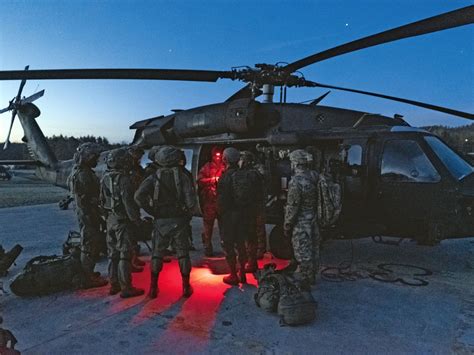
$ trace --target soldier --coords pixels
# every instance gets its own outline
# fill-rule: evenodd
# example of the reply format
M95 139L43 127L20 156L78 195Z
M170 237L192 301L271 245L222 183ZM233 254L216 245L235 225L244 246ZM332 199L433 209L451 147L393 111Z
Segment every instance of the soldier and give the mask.
M189 254L188 224L196 208L196 197L193 191L192 181L179 165L182 155L182 151L170 146L163 146L156 154L155 159L159 166L156 173L146 178L135 194L135 202L149 214L155 217L152 245L151 279L150 290L148 296L156 299L158 292L158 278L163 266L163 258L166 250L172 240L175 246L183 284L183 297L189 297L193 292L190 282L191 262Z
M209 257L213 255L212 234L215 219L219 221L217 214L217 183L224 169L224 165L222 161L222 150L218 147L214 147L211 151L211 161L206 163L200 170L197 178L201 205L203 217L203 228L202 239L205 255Z
M255 235L256 231L256 218L259 201L258 196L262 195L261 181L255 171L244 169L239 169L237 164L240 158L240 154L238 150L234 148L226 148L223 153L223 160L227 168L218 183L218 210L222 223L222 241L224 250L226 254L226 259L230 269L230 274L223 279L224 282L231 285L237 285L239 282L246 283L246 279L245 268L247 259L245 242L249 235ZM237 275L237 253L240 266L239 275Z
M74 157L75 164L71 173L68 179L68 184L76 202L76 213L81 234L81 263L85 277L84 288L100 287L107 284L107 280L94 272L95 264L99 256L101 244L103 238L100 230L100 226L102 219L99 206L99 180L92 169L97 165L100 152L100 147L94 143L83 143L78 147Z
M299 149L290 153L290 158L293 174L292 178L289 183L287 201L284 222L284 233L286 237L290 238L293 246L295 258L298 264L298 272L305 281L314 284L316 275L319 271L319 229L317 223L316 213L317 199L317 185L318 177L315 171L309 170L308 163L308 154L305 150Z
M104 174L101 181L101 192L100 197L102 206L107 212L107 242L109 262L108 268L111 287L110 288L109 295L114 295L120 292L120 297L125 298L139 296L144 294L144 290L133 287L131 278L132 266L132 240L134 231L141 221L139 208L136 204L133 197L135 190L132 180L129 173L132 163L132 158L126 149L116 149L109 152L107 159L107 165L108 169Z
M265 224L264 211L263 176L255 167L255 157L253 153L249 151L242 151L240 154L240 159L239 164L240 170L248 171L251 179L258 180L260 185L256 189L261 192L261 196L254 196L256 207L257 205L255 220L256 229L247 236L246 244L248 260L244 271L254 273L258 268L257 259L258 247L262 248L259 238L262 238L262 228L263 230L263 238L265 238Z
M1 325L3 323L3 319L0 315L0 354L19 354L21 353L13 349L17 343L17 340L11 331L2 328Z

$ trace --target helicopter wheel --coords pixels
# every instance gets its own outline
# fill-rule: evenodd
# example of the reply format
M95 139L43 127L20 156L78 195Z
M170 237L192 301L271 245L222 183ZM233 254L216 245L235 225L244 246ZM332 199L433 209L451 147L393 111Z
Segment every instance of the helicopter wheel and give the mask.
M283 234L283 227L280 225L275 225L272 229L270 233L269 238L270 249L272 253L276 258L283 259L291 259L293 255L293 250L290 238L285 238Z

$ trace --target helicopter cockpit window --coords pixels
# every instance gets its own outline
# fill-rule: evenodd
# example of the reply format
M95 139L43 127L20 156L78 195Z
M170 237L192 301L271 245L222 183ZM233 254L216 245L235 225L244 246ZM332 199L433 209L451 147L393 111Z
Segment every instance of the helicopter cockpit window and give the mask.
M425 136L426 141L437 155L446 167L455 178L459 180L471 174L474 170L472 166L439 139L433 136Z
M358 166L362 165L362 147L359 145L351 145L349 149L347 151L347 164L352 167L353 166Z
M381 176L384 181L411 182L417 182L434 183L440 181L440 176L433 165L423 151L417 142L412 140L390 140L385 143L382 159L381 172Z

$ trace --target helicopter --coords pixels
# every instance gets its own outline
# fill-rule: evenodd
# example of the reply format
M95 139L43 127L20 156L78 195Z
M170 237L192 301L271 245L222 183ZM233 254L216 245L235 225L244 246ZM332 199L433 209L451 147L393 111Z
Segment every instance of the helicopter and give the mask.
M289 244L283 239L282 226L287 187L292 174L288 154L295 149L302 148L313 154L313 168L328 174L341 184L343 195L342 211L338 220L330 227L323 229L323 236L337 238L357 238L380 235L412 238L423 244L433 245L446 238L474 236L474 168L470 163L438 137L428 131L411 126L399 115L388 117L372 113L319 105L329 92L305 104L287 102L287 89L294 87L324 88L361 94L404 103L473 120L474 114L418 101L371 92L325 84L308 80L298 71L306 66L348 53L390 42L474 23L474 6L468 6L349 42L309 56L288 64L257 64L253 67L236 67L227 71L168 69L59 69L8 71L0 71L0 80L22 80L18 94L2 112L13 111L10 128L5 145L8 145L12 125L17 114L25 133L25 140L34 159L25 163L37 165L36 172L39 177L61 187L66 187L66 181L73 165L72 160L60 161L56 159L35 119L40 115L40 109L32 102L44 95L44 90L27 98L20 98L26 80L61 79L107 79L168 80L212 82L222 79L243 81L246 85L224 102L183 110L176 110L170 115L153 117L133 123L129 128L136 131L131 144L147 149L157 145L173 145L183 149L187 158L187 166L195 178L201 167L210 160L213 148L230 146L253 152L264 167L267 191L266 208L266 223L275 225L269 237L272 252L283 256ZM106 168L104 151L101 155L96 171L100 176ZM275 87L280 88L279 102L273 100ZM20 162L6 161L0 164L12 164Z

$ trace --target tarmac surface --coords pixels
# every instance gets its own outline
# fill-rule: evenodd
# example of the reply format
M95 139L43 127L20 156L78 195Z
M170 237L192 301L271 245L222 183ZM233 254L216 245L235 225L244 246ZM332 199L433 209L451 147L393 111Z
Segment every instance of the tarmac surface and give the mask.
M474 354L474 238L444 241L436 247L424 247L407 240L397 246L376 244L370 239L347 241L332 241L326 244L322 254L323 267L337 266L343 261L351 267L341 274L335 269L325 270L326 279L321 280L312 292L319 305L316 320L310 325L298 327L280 326L278 316L259 309L255 304L256 281L252 278L247 286L233 288L222 283L222 272L223 257L203 258L200 240L201 219L193 219L193 233L197 251L192 252L193 265L192 278L195 293L187 300L181 299L181 282L176 260L166 264L160 279L160 292L156 300L148 301L143 297L124 300L116 296L108 296L108 287L89 290L67 291L43 297L19 298L8 289L9 279L21 270L26 262L34 256L58 254L70 229L77 229L74 211L60 211L56 204L0 208L0 241L7 250L18 242L25 248L7 277L0 278L4 288L0 295L0 313L4 319L3 327L11 330L18 339L17 349L24 354L147 353L322 353L405 353ZM148 289L149 275L148 267L149 255L145 247L146 270L134 276L134 285ZM383 282L371 279L379 264L410 264L411 266L385 266L388 273ZM98 271L106 272L106 259L98 263ZM273 261L268 254L261 264ZM219 245L216 230L213 244ZM286 262L278 261L280 267Z

